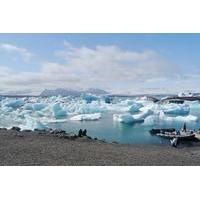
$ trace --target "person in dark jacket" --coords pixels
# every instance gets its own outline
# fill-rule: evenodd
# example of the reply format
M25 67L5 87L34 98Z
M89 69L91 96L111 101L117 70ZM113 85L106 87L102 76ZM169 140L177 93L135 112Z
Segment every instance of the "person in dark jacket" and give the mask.
M78 133L78 136L81 137L82 137L83 133L82 129L80 129Z
M84 136L87 136L87 130L85 128L82 135Z

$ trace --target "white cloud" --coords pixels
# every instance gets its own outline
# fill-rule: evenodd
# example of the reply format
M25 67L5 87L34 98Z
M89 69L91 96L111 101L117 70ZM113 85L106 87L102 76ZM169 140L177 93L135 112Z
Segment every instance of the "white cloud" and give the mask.
M73 88L71 89L94 87L105 89L115 93L139 93L156 91L157 92L168 92L169 90L178 92L182 87L183 84L186 88L192 85L188 83L188 80L183 80L184 74L181 68L171 63L156 52L151 50L145 50L140 52L136 51L128 51L115 46L101 46L99 45L94 48L83 47L77 48L66 42L65 43L65 50L55 52L55 55L60 57L66 62L64 64L49 62L42 63L39 71L33 72L20 72L17 74L9 68L0 66L0 76L5 78L0 78L0 89L9 90L27 90L31 89L35 94L46 88Z
M16 53L20 55L23 59L24 61L28 61L35 55L33 54L26 49L24 48L18 47L14 45L3 43L1 44L0 45L0 49L5 51L9 53Z

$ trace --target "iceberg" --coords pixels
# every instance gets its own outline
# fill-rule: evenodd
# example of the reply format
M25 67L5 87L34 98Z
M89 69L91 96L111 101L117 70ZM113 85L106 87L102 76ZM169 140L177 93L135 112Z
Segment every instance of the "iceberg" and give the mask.
M92 121L99 120L101 117L101 113L95 113L93 114L82 114L71 117L70 120L79 121Z
M141 107L142 107L144 106L140 103L135 103L131 105L129 109L129 112L138 112Z
M42 103L34 103L32 106L34 111L38 111L43 110L46 106L46 104Z
M13 108L18 108L24 105L24 101L21 99L18 99L14 100L9 100L9 101L5 103L5 106Z
M98 99L96 96L92 95L84 95L83 98L87 103L91 103L93 101L97 101Z
M25 126L21 126L22 129L28 129L32 130L36 129L43 130L49 128L37 119L33 118L32 117L27 115L26 117L25 115L26 122Z
M185 122L196 122L198 121L198 117L193 115L181 116L172 117L170 116L166 116L162 111L159 116L159 119L163 121L174 122L172 121Z
M165 114L172 114L181 115L185 115L189 114L190 110L190 107L187 105L180 105L174 104L171 104L163 106L163 110Z
M104 99L105 103L110 104L112 102L112 98L108 96L105 96Z
M151 116L147 116L145 119L143 124L148 126L152 126L156 124L157 123L159 119L158 115L149 115Z
M145 106L140 108L140 111L143 112L149 112L150 111L155 114L159 114L161 109L160 106L160 105L152 103L146 105Z
M66 107L68 111L69 112L75 114L88 114L104 112L106 109L106 107L105 106L100 104L100 102L95 101L93 102L89 104L88 104L85 102L74 102L66 106Z
M132 115L134 119L135 122L140 122L144 121L144 119L148 116L153 114L153 111L149 110L147 110L143 112L135 115Z
M66 116L67 114L66 110L62 110L64 109L60 106L60 103L55 103L52 107L53 116L56 118L58 118Z
M28 110L39 111L43 110L46 106L46 104L42 103L26 103L24 106L24 110Z
M23 109L26 110L33 110L33 107L31 103L28 103L24 105Z
M148 116L153 114L153 111L147 109L146 111L145 109L145 111L138 114L136 114L132 115L128 113L124 114L115 114L113 115L113 119L114 121L118 121L123 123L130 124L137 122L144 122L145 118Z
M116 121L127 124L131 124L134 123L134 119L132 115L130 114L113 114L113 120Z

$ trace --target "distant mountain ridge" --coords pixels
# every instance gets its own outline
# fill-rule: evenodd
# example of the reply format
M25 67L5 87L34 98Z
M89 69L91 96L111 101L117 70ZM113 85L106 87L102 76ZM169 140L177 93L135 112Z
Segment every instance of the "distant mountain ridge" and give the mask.
M85 93L96 94L101 95L110 94L106 91L101 89L95 88L90 88L86 90Z
M52 90L46 89L42 92L41 92L40 96L59 96L57 95L66 96L79 96L83 94L89 94L100 95L104 95L109 94L108 92L100 89L94 88L90 88L84 91L72 90L73 89L57 88L59 89Z

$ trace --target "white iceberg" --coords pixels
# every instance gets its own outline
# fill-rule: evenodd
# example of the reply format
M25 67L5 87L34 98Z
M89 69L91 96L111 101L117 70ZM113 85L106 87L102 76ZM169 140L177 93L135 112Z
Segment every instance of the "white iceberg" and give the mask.
M123 123L130 124L138 122L144 122L145 118L150 115L154 113L150 110L147 110L138 114L132 115L128 113L124 114L115 114L113 115L113 119L114 121L118 121Z
M93 114L82 114L71 117L70 120L79 121L92 121L99 120L101 117L101 113L95 113Z
M196 122L198 121L198 117L193 115L181 116L172 117L170 116L166 116L162 111L159 116L159 119L163 121L171 122L175 121L182 122Z
M113 120L116 121L127 124L131 124L134 123L134 119L132 115L130 114L113 114Z
M81 102L81 101L79 102L73 102L67 105L66 108L67 109L69 113L78 114L86 114L99 113L103 112L107 110L105 104L106 106L106 103L102 104L99 103L101 102L94 101L88 104L85 102Z
M172 114L181 115L185 115L189 114L190 110L190 107L187 105L181 105L173 104L169 104L164 106L163 105L163 110L165 114Z
M36 129L43 130L48 128L47 126L37 119L33 118L32 117L27 115L28 116L25 116L26 123L25 126L21 126L22 129L27 129L32 130Z
M143 125L151 126L155 125L158 121L159 120L159 116L157 115L149 115L151 116L147 116L144 121Z

